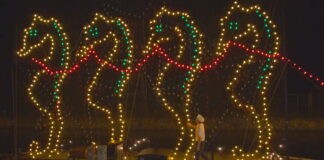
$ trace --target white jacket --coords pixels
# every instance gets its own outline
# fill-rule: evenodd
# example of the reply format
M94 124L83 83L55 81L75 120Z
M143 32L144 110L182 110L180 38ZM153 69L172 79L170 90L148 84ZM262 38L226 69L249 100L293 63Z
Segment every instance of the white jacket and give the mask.
M195 134L195 140L198 141L205 141L205 130L203 122L204 122L204 117L201 115L199 113L196 119L197 125L196 123Z
M204 125L203 123L199 123L196 125L195 132L195 137L196 141L205 141L205 130Z

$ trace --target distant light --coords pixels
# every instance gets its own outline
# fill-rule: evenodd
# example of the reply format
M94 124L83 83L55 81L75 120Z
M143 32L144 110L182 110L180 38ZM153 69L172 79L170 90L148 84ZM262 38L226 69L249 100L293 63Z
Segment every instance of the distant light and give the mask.
M223 147L217 147L217 148L219 152L223 151Z
M283 144L279 144L279 148L284 148L284 145Z

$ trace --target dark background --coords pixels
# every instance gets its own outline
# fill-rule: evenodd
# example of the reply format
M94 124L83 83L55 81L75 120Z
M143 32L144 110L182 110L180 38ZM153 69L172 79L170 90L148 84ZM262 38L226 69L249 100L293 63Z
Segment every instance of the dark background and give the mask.
M162 5L165 5L171 9L185 11L189 13L197 23L201 31L208 37L206 40L211 50L214 50L211 46L218 37L219 18L223 16L233 2L226 0L129 0L59 0L54 1L44 0L2 0L0 3L0 71L0 116L5 115L8 119L13 119L13 105L15 101L22 101L19 104L27 101L13 98L25 94L25 88L15 88L19 82L16 77L17 70L23 72L21 65L17 65L21 60L16 56L16 52L21 43L21 35L24 28L31 23L33 14L36 13L46 17L56 17L64 26L65 30L68 34L73 48L77 46L81 30L84 25L89 22L95 12L103 12L105 7L107 12L111 10L120 17L124 17L132 25L137 22L142 27L131 28L133 33L139 36L145 32L143 28L147 26L148 22ZM324 0L246 0L239 3L250 4L259 4L271 17L278 26L281 39L281 53L296 62L307 70L315 74L323 80L324 76L323 50L322 48L324 40ZM323 87L321 87L291 69L287 69L288 95L306 94L310 92L319 92L319 99L323 100ZM300 156L311 155L317 155L317 157L323 157L322 148L322 143L324 140L322 132L318 132L314 137L314 132L310 131L309 136L314 139L307 139L302 133L294 138L301 141L291 149L297 153L301 150L307 150ZM32 115L33 110L29 111L28 106L21 105L17 107L21 114ZM275 93L279 98L283 99L284 87L282 78L279 88ZM283 104L274 106L280 108L274 111L284 113ZM310 112L309 117L314 121L316 121L314 114ZM324 107L322 104L318 109L324 114ZM287 111L292 114L293 106ZM137 44L140 45L143 40L138 40ZM303 109L298 112L304 114ZM283 102L279 100L276 104ZM26 142L30 140L22 139ZM324 117L321 113L319 116Z
M10 116L12 112L13 97L16 93L13 88L15 79L14 73L17 47L21 44L21 34L23 30L30 22L34 13L37 13L46 17L55 17L61 21L70 37L72 48L77 43L82 26L88 22L92 17L93 13L102 11L104 4L108 4L116 8L122 17L126 17L131 24L133 18L137 16L137 22L142 20L143 24L147 24L149 20L160 7L160 6L165 5L173 9L181 10L189 12L197 22L203 33L208 37L207 41L212 42L217 39L219 19L232 3L226 0L209 0L164 1L142 0L127 1L109 0L111 1L98 0L94 1L66 0L47 1L41 0L2 0L0 3L0 16L1 22L0 27L0 39L1 43L0 58L0 112ZM288 0L284 1L280 0L266 0L257 2L261 7L271 15L271 17L278 26L281 37L282 54L285 55L322 79L324 78L323 50L322 48L324 40L324 1L320 0L310 0L304 1ZM313 90L317 91L322 89L293 71L294 70L288 69L288 93L305 93ZM255 4L254 1L242 1L248 4ZM136 30L132 32L140 32Z

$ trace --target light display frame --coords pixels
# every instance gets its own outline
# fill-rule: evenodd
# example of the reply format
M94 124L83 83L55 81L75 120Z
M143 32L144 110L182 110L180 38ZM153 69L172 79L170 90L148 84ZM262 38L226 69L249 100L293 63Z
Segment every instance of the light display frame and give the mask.
M81 68L79 64L86 63L90 58L94 58L99 64L97 69L87 89L86 94L88 105L107 114L107 120L110 124L111 128L110 142L121 141L125 140L124 131L126 123L124 112L124 95L127 84L130 79L131 75L140 70L145 63L152 57L157 55L163 58L166 62L157 77L155 91L163 107L173 115L177 122L180 132L174 151L170 156L170 159L179 159L178 155L179 149L183 142L185 134L190 138L190 142L185 151L183 159L187 159L192 151L194 143L193 129L189 129L183 124L192 122L191 111L191 88L194 82L198 77L198 73L213 69L229 54L228 49L233 46L238 47L250 54L249 57L237 65L232 80L226 85L230 98L237 108L246 110L254 119L257 125L258 143L257 148L251 153L246 153L236 145L232 150L232 155L237 159L251 159L259 156L263 159L268 159L273 156L279 156L271 152L271 147L272 128L268 116L269 105L267 101L267 95L268 85L273 74L272 71L279 62L287 63L308 78L312 79L323 87L324 83L321 79L307 71L289 59L279 54L280 45L276 27L266 12L262 11L260 7L256 5L248 7L244 7L235 1L224 17L220 19L221 32L217 45L215 55L218 57L209 64L201 65L201 56L204 52L204 43L202 39L203 35L190 17L188 13L176 11L172 11L163 7L161 9L149 23L149 28L150 34L147 42L141 54L144 58L140 60L138 64L133 65L133 50L134 46L128 26L121 18L108 18L103 15L96 13L91 23L83 28L84 40L86 43L76 55L79 60L72 66L69 65L70 59L70 44L61 24L55 18L45 19L35 14L31 26L24 30L23 43L23 47L17 53L18 56L23 57L30 55L34 50L44 45L46 41L50 41L50 49L48 57L42 59L32 58L33 62L41 66L41 70L36 72L32 78L32 82L27 90L31 100L36 107L48 117L49 123L49 132L48 141L45 149L40 150L39 142L33 141L30 145L30 155L34 158L45 153L50 157L55 154L60 154L60 149L61 137L64 127L64 122L61 110L61 89L65 79L68 75ZM257 113L256 106L244 102L236 95L234 90L235 86L239 80L241 70L247 65L252 64L255 60L254 55L259 55L265 57L267 62L263 66L262 71L264 71L259 78L259 85L257 86L260 103L261 112ZM179 18L191 31L193 46L193 63L189 65L178 61L184 53L185 41L183 37L184 33L180 26L175 26L172 31L176 33L180 42L176 59L170 58L169 54L161 48L161 44L166 43L175 37L157 37L158 34L164 33L163 24L159 24L163 16ZM117 120L113 120L109 107L99 104L93 100L93 90L102 71L108 67L121 74L121 75L115 95L120 100L117 105L118 111L118 116ZM187 71L187 77L185 80L183 94L185 98L183 106L185 115L181 115L175 111L174 107L170 104L161 91L161 85L163 81L165 73L171 65ZM246 29L232 37L227 37L228 18L236 11L244 13L253 14L262 20L266 29L264 36L254 24L247 24ZM34 95L33 89L37 84L39 77L45 75L50 76L54 79L53 90L53 98L55 101L54 111L49 110L40 103ZM106 33L102 39L91 41L93 37L98 38L100 35L101 28L94 27L99 20L109 26L114 25L125 34L120 38L113 30ZM106 59L100 58L96 53L96 46L108 42L108 40L114 40L114 46ZM54 35L47 33L35 44L31 46L26 42L28 38L36 38L43 33L33 28L38 25L50 26L54 31ZM125 62L121 68L112 62L119 49L119 43L125 43L127 56ZM260 41L260 37L268 37L273 43L271 50L264 52L257 48ZM61 57L59 63L59 67L50 67L49 64L56 60L53 56L58 47L61 51ZM247 36L253 36L254 40L251 45L243 44L236 42ZM230 22L229 30L241 31L242 26L238 26L238 22ZM116 139L116 125L115 121L120 125L118 137Z

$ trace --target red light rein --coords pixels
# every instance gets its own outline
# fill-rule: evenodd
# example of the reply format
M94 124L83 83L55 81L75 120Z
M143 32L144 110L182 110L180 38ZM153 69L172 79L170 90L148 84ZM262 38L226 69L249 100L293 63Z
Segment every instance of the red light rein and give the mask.
M43 62L32 57L33 62L41 66L45 71L51 75L65 73L69 74L75 71L80 68L80 64L84 63L88 61L91 56L99 63L113 69L118 72L122 72L131 73L139 71L144 64L152 57L157 53L169 63L179 68L188 70L192 70L193 67L179 62L172 59L168 55L163 49L157 46L150 54L145 56L143 59L139 61L133 69L123 69L118 67L99 58L93 49L83 58L72 67L68 69L62 70L54 70L49 67ZM324 86L324 81L304 69L297 64L293 62L289 59L283 56L279 55L279 53L271 54L266 53L259 50L253 49L248 48L246 45L230 41L229 41L226 49L231 46L235 46L240 48L251 54L255 54L260 55L267 58L277 59L288 64L292 67L297 71L301 73L306 77L316 82L321 86ZM212 63L203 66L199 69L200 73L208 70L216 66L224 59L228 52L226 51L219 57L212 61Z

